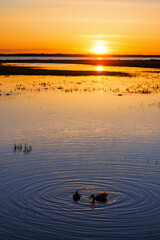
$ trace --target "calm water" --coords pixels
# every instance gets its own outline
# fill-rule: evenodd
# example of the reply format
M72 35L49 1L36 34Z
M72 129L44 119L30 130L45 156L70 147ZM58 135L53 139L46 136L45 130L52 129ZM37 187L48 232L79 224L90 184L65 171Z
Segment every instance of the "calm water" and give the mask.
M138 57L134 56L130 57L120 57L122 56L117 57L113 56L114 57L66 57L62 56L58 57L54 56L48 57L50 56L41 56L43 57L37 56L0 56L0 60L99 60L97 59L102 60L134 60L160 60L160 58L159 56L155 57Z
M160 239L160 206L159 202L160 192L160 114L159 73L152 73L145 69L141 71L131 68L135 76L131 78L109 77L51 77L13 76L0 78L0 176L1 180L0 191L0 240L40 240L101 239L117 240L140 239ZM94 206L88 198L92 193L96 194L103 191L109 192L106 204L95 202ZM75 203L72 198L72 194L77 190L82 194L81 200ZM30 153L23 152L25 144L33 146ZM14 150L14 144L22 144L22 150ZM151 94L142 94L141 90L149 89Z

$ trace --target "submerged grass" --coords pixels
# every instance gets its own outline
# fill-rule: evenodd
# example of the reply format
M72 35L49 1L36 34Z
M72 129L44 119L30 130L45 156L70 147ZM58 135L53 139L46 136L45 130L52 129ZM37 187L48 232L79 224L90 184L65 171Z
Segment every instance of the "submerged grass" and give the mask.
M5 76L0 76L0 96L7 96L17 94L23 94L28 91L32 92L33 91L37 92L48 91L52 91L56 92L60 91L66 93L82 92L87 92L92 93L90 92L100 91L106 93L113 93L117 95L121 96L125 94L154 94L160 92L160 82L159 84L160 72L158 71L143 71L132 68L133 70L132 72L130 68L126 69L122 68L122 72L125 71L125 77L117 75L109 76L63 76L9 76L11 77ZM117 74L117 70L113 73Z

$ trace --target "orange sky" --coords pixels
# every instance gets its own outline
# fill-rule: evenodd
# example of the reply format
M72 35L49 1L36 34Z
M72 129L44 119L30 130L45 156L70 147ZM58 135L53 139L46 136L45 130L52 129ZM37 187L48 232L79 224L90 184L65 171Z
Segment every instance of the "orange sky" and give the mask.
M160 0L122 0L35 0L0 0L0 53L18 53L22 52L47 53L93 53L93 49L95 49L97 44L102 45L108 54L160 54Z

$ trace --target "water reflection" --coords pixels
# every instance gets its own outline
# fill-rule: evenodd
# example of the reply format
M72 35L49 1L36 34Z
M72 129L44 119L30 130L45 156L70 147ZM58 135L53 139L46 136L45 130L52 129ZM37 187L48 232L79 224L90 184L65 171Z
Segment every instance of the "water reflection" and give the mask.
M159 187L160 175L160 127L159 122L160 94L135 94L136 89L140 89L141 85L158 92L159 88L152 88L158 84L158 75L142 72L134 77L125 79L116 77L41 77L0 77L0 84L1 95L0 100L0 171L1 181L0 190L1 200L0 225L1 239L13 240L18 239L31 240L52 239L63 240L78 239L101 239L133 240L160 239L160 231L159 214L160 208L159 201L160 191ZM104 191L108 193L107 202L103 203L96 201L94 205L88 201L91 194L97 194ZM77 190L82 196L80 201L74 202L73 195ZM34 150L27 156L21 152L30 150L34 142ZM129 94L124 91L129 87L134 91ZM118 90L124 93L122 97L117 96ZM12 91L9 97L4 93ZM67 89L73 90L66 94Z
M101 66L97 66L97 71L103 71L103 67Z

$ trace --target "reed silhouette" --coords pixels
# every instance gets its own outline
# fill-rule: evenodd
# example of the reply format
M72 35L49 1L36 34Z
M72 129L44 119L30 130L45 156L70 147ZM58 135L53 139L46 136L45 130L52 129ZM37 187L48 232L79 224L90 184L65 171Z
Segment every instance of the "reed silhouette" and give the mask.
M32 151L32 147L30 144L28 147L26 143L23 148L23 145L21 143L19 144L14 144L14 153L19 152L23 152L24 154L28 154Z

